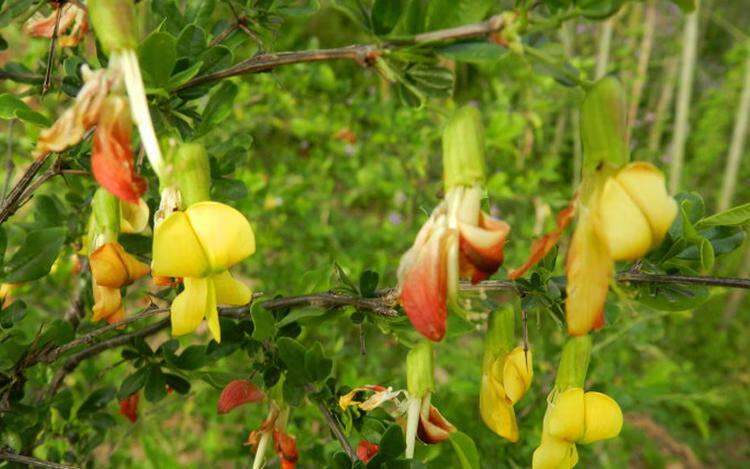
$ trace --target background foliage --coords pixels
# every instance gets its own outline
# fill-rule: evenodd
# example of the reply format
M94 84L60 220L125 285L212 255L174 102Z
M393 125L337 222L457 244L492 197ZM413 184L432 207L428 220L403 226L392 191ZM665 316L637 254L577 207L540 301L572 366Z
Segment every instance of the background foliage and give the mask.
M139 52L158 133L204 143L212 158L212 196L243 211L255 229L259 251L239 266L240 277L266 298L338 289L368 296L376 289L371 272L377 272L377 288L393 286L399 258L438 200L441 187L440 134L446 113L460 104L473 103L480 109L487 129L488 208L514 227L506 251L506 267L522 263L534 238L551 227L575 189L576 113L583 92L563 85L560 70L483 40L439 45L440 58L419 47L399 49L386 60L403 79L391 85L375 70L347 61L298 64L177 91L193 77L209 74L260 52L259 43L238 28L214 44L239 14L267 51L329 48L471 23L514 6L509 1L379 2L371 15L368 1L198 1L152 0L138 4L143 34ZM12 379L24 357L44 344L63 344L100 326L87 320L92 303L89 273L75 274L74 261L96 185L89 176L67 175L49 180L3 229L4 274L14 302L0 313L0 387L8 400L0 403L1 443L44 459L91 467L249 467L250 454L242 444L266 415L264 405L250 405L217 417L216 404L221 387L232 379L249 377L261 386L285 379L285 400L296 405L289 426L301 451L300 467L338 466L340 448L312 403L322 401L335 409L336 394L366 382L404 388L403 366L409 327L406 319L386 320L353 308L267 311L255 303L251 319L222 319L223 343L208 342L207 331L173 340L166 331L105 352L80 364L52 399L44 395L61 362L26 368L23 383ZM621 438L579 449L583 467L735 467L750 459L748 298L728 312L728 289L702 287L656 291L651 287L625 287L606 304L608 325L597 335L588 386L614 396L627 415ZM548 277L562 273L562 255L539 268L527 285L540 291L525 300L530 342L535 352L536 377L528 396L516 406L522 438L514 445L503 442L484 426L477 411L483 314L491 300L477 309L470 334L450 336L437 349L437 390L432 400L446 417L476 442L483 467L527 467L540 435L545 403L565 336L559 317L559 291ZM745 73L750 17L741 2L703 1L683 184L686 218L693 223L717 211L718 190L725 176L724 165ZM644 78L632 132L633 156L669 170L674 105L660 105L675 85L684 16L672 2L627 2L611 20L613 30L606 70L619 76L628 90ZM19 26L33 9L49 10L42 1L1 1L0 32L7 47L0 55L2 84L0 142L15 167L27 167L37 134L67 106L81 84L80 63L100 64L92 36L76 49L58 50L51 91L41 97L39 77L46 71L48 41L24 37ZM692 239L680 218L664 248L644 261L650 271L735 275L743 262L742 228L698 226L701 239ZM605 23L598 19L624 2L577 2L588 13L524 38L556 60L564 55L572 68L592 79ZM362 436L379 442L390 418L381 412L367 417L335 411L354 443ZM428 467L454 467L456 454L448 442L416 452ZM117 401L142 388L140 419L133 425L117 414ZM127 290L130 315L147 305L146 292L158 291L146 280ZM646 70L638 67L649 8L657 15ZM66 168L88 170L89 142L64 154ZM750 168L745 150L734 203L750 199ZM134 235L122 239L127 249L147 259L151 239ZM556 18L571 2L559 0L539 6L540 17ZM154 182L147 195L152 210L159 202ZM712 264L701 248L705 237L716 257ZM125 332L135 330L162 317L129 324ZM69 319L78 309L84 317L75 329Z

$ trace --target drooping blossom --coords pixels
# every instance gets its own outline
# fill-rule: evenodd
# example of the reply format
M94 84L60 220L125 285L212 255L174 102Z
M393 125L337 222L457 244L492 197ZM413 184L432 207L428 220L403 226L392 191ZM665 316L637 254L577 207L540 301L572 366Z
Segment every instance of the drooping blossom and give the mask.
M124 416L133 423L137 422L138 417L139 395L138 391L120 402L120 409L119 414Z
M467 106L458 110L446 126L443 136L443 165L445 197L419 231L412 247L403 255L398 270L398 293L405 312L416 329L429 340L440 341L444 337L449 304L457 305L459 278L466 278L476 283L487 278L497 270L503 261L503 247L510 229L507 223L491 217L481 209L484 178L484 136L478 112L474 107Z
M614 273L614 261L639 259L662 242L677 213L677 204L666 190L663 173L648 162L629 162L624 115L625 107L622 88L614 78L606 78L596 84L588 93L582 108L582 135L584 154L583 177L578 192L579 196L557 217L558 229L533 244L530 258L521 268L511 271L510 278L518 278L551 250L577 211L578 219L566 259L566 317L569 334L581 335L604 324L603 311L608 289Z
M172 334L181 335L194 331L205 318L212 335L218 343L221 339L217 304L241 305L249 303L252 295L249 288L232 277L227 269L255 252L255 243L253 231L247 220L238 210L221 203L209 201L193 204L184 211L174 212L158 225L154 231L152 268L155 275L163 277L182 277L185 288L173 301L171 307Z

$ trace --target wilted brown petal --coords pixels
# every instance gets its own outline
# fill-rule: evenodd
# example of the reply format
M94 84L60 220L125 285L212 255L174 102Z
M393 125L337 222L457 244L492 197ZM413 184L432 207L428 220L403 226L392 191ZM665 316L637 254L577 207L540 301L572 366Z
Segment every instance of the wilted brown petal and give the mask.
M428 400L423 400L420 412L420 417L417 435L419 440L427 444L436 444L449 438L451 432L456 431L456 428L442 416L436 408L430 404Z

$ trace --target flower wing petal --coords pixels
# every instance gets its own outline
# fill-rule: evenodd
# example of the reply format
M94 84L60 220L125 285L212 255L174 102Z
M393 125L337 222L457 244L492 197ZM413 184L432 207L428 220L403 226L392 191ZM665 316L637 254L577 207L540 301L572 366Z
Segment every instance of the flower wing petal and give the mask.
M488 374L483 374L480 390L480 415L487 426L494 432L500 436L512 442L518 441L519 435L516 419L513 407L506 397L504 388L500 382L492 377Z
M460 250L463 255L462 259L471 266L462 265L460 270L464 272L467 266L472 273L471 278L472 283L476 283L487 278L497 271L503 260L503 249L505 241L510 230L510 226L506 223L492 218L481 211L478 226L473 226L459 221L460 241Z
M594 225L601 237L607 244L613 260L637 259L648 252L652 244L652 238L651 229L647 220L638 206L615 178L608 178L604 184L596 209L591 211L594 215Z
M678 209L676 201L667 194L663 173L652 165L644 162L634 162L627 165L617 173L616 179L645 216L648 221L652 232L654 245L660 243L677 215Z
M210 304L210 295L212 287L210 280L206 278L184 278L185 290L174 299L171 306L172 335L183 335L194 331L200 324L207 313L207 310Z
M597 392L586 392L584 395L584 407L585 417L584 432L578 443L586 444L597 441L616 437L619 434L623 424L623 414L617 402L613 399L605 394Z
M210 268L208 259L190 223L188 216L183 212L173 212L155 230L153 241L153 270L155 275L169 277L201 277L207 274Z

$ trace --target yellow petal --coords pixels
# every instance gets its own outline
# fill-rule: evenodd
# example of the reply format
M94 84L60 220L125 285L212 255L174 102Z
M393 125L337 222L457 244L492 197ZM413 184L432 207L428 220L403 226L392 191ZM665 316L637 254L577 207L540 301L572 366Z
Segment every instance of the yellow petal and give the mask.
M213 284L208 278L188 278L184 278L184 291L177 296L172 303L171 308L172 335L183 335L192 332L199 326L207 312L208 309L212 303L215 310L215 295L213 295Z
M645 216L651 228L654 246L660 243L673 222L678 210L675 200L667 194L663 173L651 164L643 162L634 162L627 165L617 173L616 179Z
M570 442L574 442L580 439L584 432L584 392L582 388L569 388L557 396L554 401L548 408L548 414L545 419L545 428L551 436Z
M208 259L195 233L185 212L174 212L165 219L155 230L153 242L153 270L156 275L168 277L201 277L207 275L210 270Z
M567 278L566 319L568 326L568 332L573 335L580 335L588 333L593 327L600 327L603 323L603 309L613 269L612 261L607 250L594 231L588 213L582 213L572 239L566 263L566 274Z
M583 435L579 441L580 443L585 444L597 441L616 437L620 432L623 422L623 417L622 412L617 402L605 394L597 392L586 392L584 395L585 422Z
M503 371L503 383L506 395L513 405L520 400L529 388L533 377L532 356L531 351L525 352L521 346L517 346L514 350L510 352L506 358Z
M603 187L598 205L591 210L595 213L595 225L598 231L609 247L611 257L615 260L621 260L636 259L644 255L650 250L652 243L652 237L650 225L638 206L615 178L608 178Z
M255 241L252 229L246 218L237 210L227 205L216 202L209 201L194 204L187 209L185 213L188 217L195 233L206 253L213 272L220 272L239 262L255 252Z
M532 465L532 469L569 469L574 467L578 461L578 456L575 444L564 441L556 438L543 436L542 443L533 453Z
M134 204L120 200L120 205L120 218L120 231L123 233L141 233L148 227L149 213L149 209L145 201L139 197L138 204Z
M211 277L215 286L216 300L217 304L240 305L248 304L252 296L251 290L243 283L233 278L227 270Z
M506 398L502 384L487 374L483 374L480 390L480 413L485 424L494 432L500 436L512 442L518 441L519 435L517 424L513 407Z

